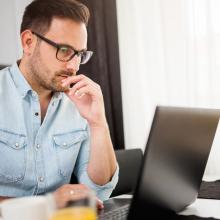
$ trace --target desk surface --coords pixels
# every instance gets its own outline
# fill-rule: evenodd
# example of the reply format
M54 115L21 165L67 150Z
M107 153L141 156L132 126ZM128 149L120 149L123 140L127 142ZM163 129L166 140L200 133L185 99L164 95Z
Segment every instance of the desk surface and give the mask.
M194 215L205 218L211 218L211 217L216 219L220 219L220 200L212 199L202 199L198 198L197 200L183 211L178 214L185 215Z
M185 210L182 212L178 214L181 214L174 219L181 220L204 220L208 219L209 220L220 219L220 200L208 199L197 199L196 201ZM121 196L115 197L106 201L104 210L109 210L112 206L116 207L119 205L127 204L131 199L131 195L123 195ZM0 220L4 220L1 218L0 216Z
M220 219L220 181L216 181L214 182L203 182L200 188L199 194L199 198L190 206L185 210L181 212L177 219L186 220L201 220L210 219L208 220ZM112 199L105 202L106 203L105 210L109 209L111 205L116 206L122 203L128 203L126 202L132 198L132 196L130 195L120 195L122 196L117 196ZM0 220L4 220L1 218L0 216ZM127 201L125 200L128 199Z
M198 220L203 219L201 220L207 219L212 220L216 219L220 219L220 200L212 199L204 199L198 198L197 200L183 211L177 214L179 215L175 217L175 219L182 220ZM105 201L105 206L104 210L107 211L113 207L117 207L121 205L126 204L131 201L132 197L131 195L121 195Z

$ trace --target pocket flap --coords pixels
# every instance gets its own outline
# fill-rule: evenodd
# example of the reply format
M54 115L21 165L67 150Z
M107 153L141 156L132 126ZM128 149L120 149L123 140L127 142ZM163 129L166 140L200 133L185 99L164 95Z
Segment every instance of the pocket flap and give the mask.
M85 139L87 138L87 132L85 131L75 131L73 132L62 134L58 134L53 136L54 142L55 142L57 146L58 145L63 148L67 148L73 145L78 142L80 142Z
M10 147L18 150L22 148L26 145L25 140L25 136L23 135L13 133L8 131L0 130L0 142L1 142L5 144Z

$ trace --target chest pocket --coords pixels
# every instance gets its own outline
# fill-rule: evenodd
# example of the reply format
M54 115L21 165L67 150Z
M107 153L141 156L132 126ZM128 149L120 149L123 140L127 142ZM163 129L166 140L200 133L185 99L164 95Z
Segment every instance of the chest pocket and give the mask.
M26 167L26 137L22 135L17 134L6 131L0 130L0 182L2 183L21 182L24 178Z
M75 131L69 133L54 135L53 138L54 142L54 146L56 149L56 155L58 166L58 171L60 175L66 179L70 179L73 169L75 165L78 154L83 141L88 137L88 135L86 131Z

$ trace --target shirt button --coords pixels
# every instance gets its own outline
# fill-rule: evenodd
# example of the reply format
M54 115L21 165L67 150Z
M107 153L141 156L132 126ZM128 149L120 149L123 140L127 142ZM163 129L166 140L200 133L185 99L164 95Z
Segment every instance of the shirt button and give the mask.
M17 143L15 143L15 147L18 148L19 146L19 144Z
M39 143L38 145L37 143L36 148L39 149L40 147Z
M39 181L42 182L44 181L44 178L43 177L39 177Z
M37 112L36 111L35 116L38 116L40 114Z

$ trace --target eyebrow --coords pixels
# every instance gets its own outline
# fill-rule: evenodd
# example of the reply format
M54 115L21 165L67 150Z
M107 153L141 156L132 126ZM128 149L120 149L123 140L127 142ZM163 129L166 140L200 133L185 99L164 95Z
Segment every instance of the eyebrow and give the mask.
M78 53L79 52L83 52L87 50L87 48L80 50L76 50L73 46L66 44L54 42L54 41L46 37L41 35L34 31L31 32L43 40L50 44L51 44L56 47L63 47L61 46L71 48L72 50Z

